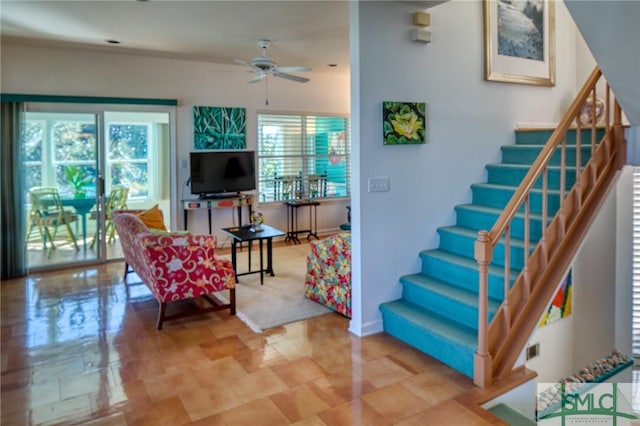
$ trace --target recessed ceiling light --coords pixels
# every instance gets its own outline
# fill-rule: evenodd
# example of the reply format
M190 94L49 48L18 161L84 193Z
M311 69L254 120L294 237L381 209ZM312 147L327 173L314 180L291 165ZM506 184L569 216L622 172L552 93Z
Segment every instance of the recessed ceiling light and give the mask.
M105 42L109 44L120 44L121 42L119 40L111 39L106 39Z
M333 64L328 64L329 67L337 67L338 65L339 64L331 63Z

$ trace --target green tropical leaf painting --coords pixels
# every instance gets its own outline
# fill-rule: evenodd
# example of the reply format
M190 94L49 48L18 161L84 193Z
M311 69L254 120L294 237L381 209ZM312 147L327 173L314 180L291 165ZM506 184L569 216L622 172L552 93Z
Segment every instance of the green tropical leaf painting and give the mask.
M385 101L383 104L383 131L384 145L415 144L422 144L426 143L426 103L416 102L395 102Z
M193 106L194 128L194 148L197 150L205 150L218 149L223 150L246 149L246 108Z

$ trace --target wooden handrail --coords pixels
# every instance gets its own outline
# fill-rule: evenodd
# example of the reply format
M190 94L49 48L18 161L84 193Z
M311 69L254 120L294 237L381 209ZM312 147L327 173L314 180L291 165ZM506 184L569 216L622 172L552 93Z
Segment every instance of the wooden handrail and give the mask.
M593 88L603 73L596 67L589 77L587 81L569 108L566 114L550 137L546 145L533 164L515 193L494 225L489 233L494 248L509 222L511 222L525 198L530 192L534 185L536 180L541 174L544 169L543 166L548 163L555 150L573 121L580 113L580 109L587 98L592 86Z
M625 162L625 144L621 121L621 109L616 100L610 98L610 86L606 85L605 133L601 141L597 143L596 86L602 77L602 73L597 66L590 75L509 201L490 231L480 230L474 248L479 273L478 346L474 361L474 383L484 388L497 378L502 378L511 371L529 336L553 294L560 278L565 272L608 189L612 184L615 175ZM488 324L488 266L493 258L495 248L504 235L505 242L504 259L504 299L492 322ZM524 222L523 231L524 253L523 267L511 286L511 241L512 223L522 209ZM556 214L548 216L548 177L551 159L558 148L560 152L560 202ZM531 226L531 195L536 182L542 177L542 220L540 237L532 251ZM566 174L571 164L567 165L567 133L575 122L576 128L576 141L575 182L571 190L566 190ZM582 131L585 127L591 132L590 146L591 154L587 164L582 167L581 150ZM582 107L591 95L592 103L589 126L583 126L580 116ZM610 119L612 115L614 124L610 127ZM613 102L613 114L610 110Z

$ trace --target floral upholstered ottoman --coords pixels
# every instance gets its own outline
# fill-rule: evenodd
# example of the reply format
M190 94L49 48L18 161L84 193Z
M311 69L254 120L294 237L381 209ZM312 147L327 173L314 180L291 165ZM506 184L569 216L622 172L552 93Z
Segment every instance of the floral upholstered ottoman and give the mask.
M349 232L342 232L324 239L310 242L310 252L307 257L307 272L305 280L305 296L347 317L351 318L351 236Z

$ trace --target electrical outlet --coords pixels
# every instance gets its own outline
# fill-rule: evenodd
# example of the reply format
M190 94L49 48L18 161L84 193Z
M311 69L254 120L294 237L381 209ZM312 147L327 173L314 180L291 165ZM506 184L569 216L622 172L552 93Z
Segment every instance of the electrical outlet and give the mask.
M390 177L369 177L368 180L368 193L375 192L386 192L390 191Z
M538 356L540 353L539 343L534 343L536 344L531 345L526 348L526 360L529 360L533 358Z

